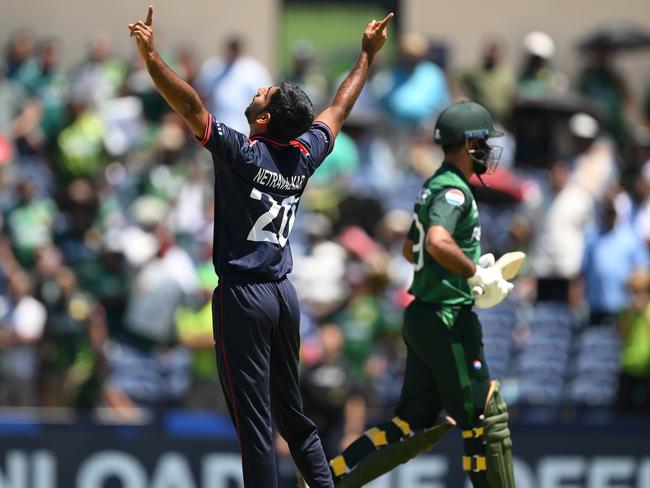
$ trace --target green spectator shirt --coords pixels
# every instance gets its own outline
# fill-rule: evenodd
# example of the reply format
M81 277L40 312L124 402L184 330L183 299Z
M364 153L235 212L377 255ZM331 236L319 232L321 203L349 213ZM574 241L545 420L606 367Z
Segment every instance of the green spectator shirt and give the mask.
M481 233L478 210L467 180L464 176L453 164L445 162L437 172L424 183L422 190L415 204L413 222L407 237L414 243L412 248L415 273L410 293L425 302L449 305L473 304L473 298L466 278L451 272L442 266L426 251L424 243L427 230L434 225L439 225L448 230L460 248L472 261L477 262L480 255L480 237Z

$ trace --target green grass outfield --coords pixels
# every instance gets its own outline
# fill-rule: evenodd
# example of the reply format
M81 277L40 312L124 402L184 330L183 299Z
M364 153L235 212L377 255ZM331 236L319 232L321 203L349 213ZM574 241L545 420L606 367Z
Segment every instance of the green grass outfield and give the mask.
M314 46L319 64L325 69L326 76L331 80L349 69L358 54L363 30L366 24L374 19L382 19L387 13L384 9L368 5L347 5L316 2L311 2L307 4L286 3L283 8L279 40L282 72L287 73L291 64L291 48L296 41L303 39L309 40ZM391 60L394 53L394 36L390 38L383 50L383 56Z

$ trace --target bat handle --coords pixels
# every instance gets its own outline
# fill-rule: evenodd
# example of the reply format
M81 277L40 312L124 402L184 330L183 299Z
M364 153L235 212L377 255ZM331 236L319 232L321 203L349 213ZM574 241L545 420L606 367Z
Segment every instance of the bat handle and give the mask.
M480 285L475 285L472 289L472 294L474 297L478 297L483 295L484 291L483 287Z

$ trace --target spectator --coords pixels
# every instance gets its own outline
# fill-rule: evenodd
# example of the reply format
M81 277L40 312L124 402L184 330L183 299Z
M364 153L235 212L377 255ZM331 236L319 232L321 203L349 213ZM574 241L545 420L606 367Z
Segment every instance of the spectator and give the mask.
M23 85L30 95L40 100L43 107L43 116L41 122L41 127L48 142L51 142L63 125L69 88L68 78L61 68L61 48L58 39L47 39L39 44L37 57L32 58L22 65L17 78Z
M107 34L102 33L97 35L91 40L86 60L80 64L74 72L71 81L71 97L78 103L84 106L102 101L116 96L126 77L126 64L121 60L113 56L111 39Z
M298 216L293 245L297 252L294 258L297 265L295 274L293 278L301 302L307 305L312 315L317 318L327 315L340 308L347 296L347 289L343 281L345 269L345 261L347 254L344 248L332 240L332 222L325 215L317 213ZM300 236L301 231L304 235L304 239L302 252L298 251L295 238Z
M334 322L341 327L345 340L344 354L349 365L350 377L356 382L363 382L366 361L370 358L377 343L384 335L389 334L399 328L400 323L391 307L384 302L384 293L389 282L388 271L388 255L359 228L350 225L342 234L340 238L342 243L357 259L353 259L347 264L345 277L350 290L349 298L343 309L334 316Z
M125 81L125 87L129 94L137 97L141 103L143 115L146 120L153 123L158 123L164 115L170 112L168 105L157 91L146 69L144 62L140 56L136 56L132 60L127 77Z
M532 249L530 255L530 264L533 272L538 278L537 300L555 300L570 303L577 306L576 297L572 292L581 269L585 246L584 230L592 222L594 211L594 199L584 188L573 182L569 182L569 172L565 162L557 162L551 167L547 190L543 192L543 199L529 217L533 238Z
M397 168L393 148L380 131L378 124L377 115L368 114L368 116L364 121L364 116L355 115L354 109L346 124L346 130L357 146L358 152L358 164L354 166L355 171L350 173L348 177L349 181L348 190L351 194L361 195L389 200L392 195L398 194L403 197L404 187L395 183L401 176L400 168Z
M16 144L20 139L29 135L39 123L41 113L40 104L35 100L29 98L28 94L22 85L16 81L5 76L5 72L0 64L0 140L6 141L7 146L13 148L9 151L12 155ZM0 158L0 161L10 162L11 158L7 154L4 158Z
M192 385L182 403L186 408L201 409L213 409L224 415L228 414L227 405L219 384L214 346L214 342L212 322L212 293L217 285L218 280L211 263L207 263L199 268L198 274L201 285L201 304L197 307L182 306L178 309L175 316L176 322L176 331L179 342L192 352Z
M623 344L619 377L619 386L617 406L619 411L629 413L647 413L650 408L650 274L647 268L641 268L632 273L628 282L628 287L632 296L630 305L621 316L619 320L619 331Z
M589 54L589 61L579 76L578 89L586 96L595 102L606 114L607 128L618 142L628 142L627 126L625 118L626 112L632 106L632 100L627 84L621 75L615 68L613 64L613 54L610 48L603 45L592 50Z
M51 155L56 134L62 127L67 99L67 78L59 68L59 48L56 40L50 38L39 45L38 56L29 59L22 64L15 81L20 83L29 97L20 116L15 119L12 130L18 155L16 169L16 177L20 179L25 178L31 179L39 186L49 192L53 192L53 184L46 157ZM24 103L24 95L19 95L14 103Z
M77 179L67 186L65 192L60 198L58 219L56 225L55 241L65 257L66 262L76 265L83 261L95 259L96 255L96 247L98 243L91 240L93 226L95 225L99 209L99 200L95 185L88 179Z
M349 365L349 372L354 382L363 382L365 363L372 354L375 344L381 332L387 325L384 320L384 315L382 311L382 306L377 296L371 292L367 271L361 263L349 264L346 273L346 278L351 289L350 299L343 309L335 316L335 322L341 327L344 336L345 356Z
M130 229L124 232L115 249L121 248L129 261L139 269L132 282L123 315L114 318L117 329L112 331L112 340L107 354L108 368L105 388L110 394L111 401L117 398L120 405L124 399L142 407L160 408L180 406L191 385L191 352L177 343L175 316L177 308L186 303L187 295L198 290L196 272L186 252L178 247L163 224L153 229L153 234L137 228Z
M345 420L353 420L345 415L351 401L352 391L352 385L347 362L343 355L344 336L341 330L337 325L329 323L320 327L318 333L320 340L322 354L320 360L316 364L308 365L304 370L301 376L301 383L305 412L313 419L321 434L324 449L328 458L333 457L339 450L342 437L358 435L362 432L365 424L364 420L354 422L350 426Z
M55 168L59 180L70 181L79 178L94 178L98 176L103 168L105 161L104 137L106 132L106 126L96 110L84 96L73 96L69 101L67 109L69 117L62 131L58 134L56 143L58 151L57 157L58 163Z
M177 237L184 236L190 240L208 225L204 211L205 204L207 200L205 184L206 173L198 162L192 162L187 169L188 173L177 192L174 204L170 216L170 225L171 229Z
M55 204L50 198L38 195L36 187L32 181L22 181L17 186L17 203L7 214L6 220L7 224L7 229L16 258L23 266L30 267L34 264L34 253L38 247L50 243L52 239L53 225L57 209Z
M615 204L622 219L630 222L645 241L647 246L650 247L650 128L639 128L635 133L634 142L626 159L626 164L622 169L621 185L623 190L616 195Z
M101 354L106 335L105 325L90 296L78 288L77 277L71 269L65 266L60 266L53 278L41 283L42 299L47 310L48 319L46 323L44 338L41 348L43 404L49 406L76 406L82 389L95 371L97 353Z
M38 342L41 338L44 330L47 314L45 307L32 296L32 284L27 274L17 269L11 270L4 269L9 282L10 292L7 309L1 318L0 329L0 343L1 359L0 368L2 379L0 383L0 405L11 406L38 406L37 385L39 371L38 366Z
M450 102L450 97L445 74L441 68L426 59L429 46L427 39L420 34L410 33L401 38L397 63L394 68L383 74L381 83L384 87L384 101L392 121L410 127L416 126L431 118Z
M63 73L59 70L60 56L60 45L56 39L48 39L39 43L37 51L38 55L31 58L22 64L17 74L16 78L28 91L31 95L40 97L54 80L58 76L63 76Z
M649 266L648 252L641 238L630 224L625 222L618 222L616 210L613 201L608 200L603 204L600 226L587 242L583 266L587 300L590 310L592 324L600 324L614 319L628 305L627 282L633 270Z
M119 239L115 232L111 232L106 235L95 259L81 261L76 267L82 288L88 291L96 300L103 310L104 318L111 339L120 339L125 335L124 328L124 318L132 281L132 272L122 250L127 243ZM132 237L128 245L135 246L142 245Z
M188 45L180 47L176 52L176 67L179 76L193 86L195 86L199 71L199 67L197 63L196 54L193 48Z
M179 306L188 302L193 295L199 291L199 286L194 265L188 253L178 246L165 226L161 224L155 229L155 238L152 242L154 256L147 260L134 278L134 285L127 310L125 325L130 333L154 344L173 345L176 339L174 313Z
M484 45L480 63L466 71L461 78L461 82L470 98L485 106L492 115L495 120L502 123L507 122L512 110L512 105L516 89L516 80L514 70L503 58L503 47L499 41L491 40Z
M31 60L34 54L36 44L32 32L26 29L20 29L12 35L8 42L5 57L6 62L7 76L11 79L17 78L20 71L24 64Z
M571 181L578 184L590 193L596 201L600 202L618 186L619 173L614 146L610 138L602 134L598 122L588 114L579 112L573 115L569 120L569 131L572 137L573 154L568 160L568 164L571 174Z
M327 161L327 165L321 165L315 172L310 181L312 185L337 187L342 186L346 186L347 181L355 174L359 164L359 151L356 142L345 131L341 131L337 137L336 145L328 157Z
M292 50L292 66L291 70L287 76L287 80L295 83L302 88L312 101L316 111L323 107L327 93L327 80L321 70L317 67L315 58L313 45L308 40L300 40L293 45Z
M242 133L248 134L248 123L244 115L244 111L260 86L271 86L271 77L267 70L260 62L243 54L243 41L238 38L232 38L225 44L225 54L223 58L213 57L205 61L201 68L198 80L199 91L208 101L208 109L219 117L220 122Z
M565 93L568 89L568 78L553 66L552 59L555 53L555 42L547 33L539 31L528 32L524 39L523 44L525 51L524 65L518 80L518 91L520 96L537 97L552 94Z

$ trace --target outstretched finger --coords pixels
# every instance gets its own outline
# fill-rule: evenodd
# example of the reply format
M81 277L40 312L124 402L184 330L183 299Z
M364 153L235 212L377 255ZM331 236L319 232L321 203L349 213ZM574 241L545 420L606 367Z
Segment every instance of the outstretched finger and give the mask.
M153 10L153 6L149 4L147 17L145 23L147 26L151 26L152 24Z
M393 18L395 13L391 12L380 22L378 27L376 28L379 30L383 30L390 22Z

